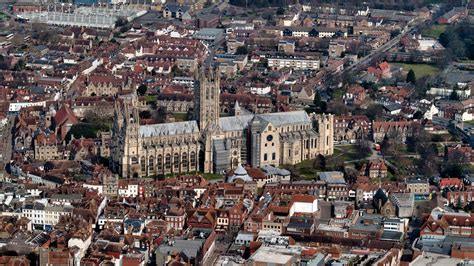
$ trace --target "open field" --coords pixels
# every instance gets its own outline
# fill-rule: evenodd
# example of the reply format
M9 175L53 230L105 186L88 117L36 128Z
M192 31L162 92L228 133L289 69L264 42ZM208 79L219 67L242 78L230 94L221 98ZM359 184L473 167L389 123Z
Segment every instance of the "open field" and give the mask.
M416 78L418 79L425 76L432 76L440 74L441 71L442 70L434 66L426 64L412 64L398 63L393 64L402 67L404 71L409 71L411 68L415 73Z
M432 25L431 27L421 32L423 37L428 37L438 39L441 34L446 31L447 27L447 25Z

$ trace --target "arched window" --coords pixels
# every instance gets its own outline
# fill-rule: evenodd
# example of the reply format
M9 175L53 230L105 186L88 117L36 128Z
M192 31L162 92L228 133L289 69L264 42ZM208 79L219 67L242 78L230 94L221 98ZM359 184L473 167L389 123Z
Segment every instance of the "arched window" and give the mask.
M163 170L163 158L161 154L157 156L157 171L160 172Z
M148 162L149 175L150 173L151 175L154 171L154 156L150 156Z
M146 170L145 157L141 157L140 161L141 167L141 169L142 175L146 173Z
M171 168L171 156L170 154L166 154L165 159L165 168L166 170L170 170Z
M196 166L196 154L193 150L190 154L190 167L195 168Z
M173 168L175 169L179 169L179 161L180 157L178 153L175 153L173 157Z
M182 169L187 169L188 163L187 153L185 151L183 154L182 152L181 159L181 165Z

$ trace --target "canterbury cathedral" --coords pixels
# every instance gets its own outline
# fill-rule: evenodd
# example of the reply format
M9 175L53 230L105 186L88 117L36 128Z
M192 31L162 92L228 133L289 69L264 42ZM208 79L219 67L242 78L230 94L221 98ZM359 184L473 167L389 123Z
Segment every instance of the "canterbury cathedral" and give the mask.
M203 172L208 173L222 173L241 164L257 167L268 165L296 164L304 160L312 159L319 155L331 155L333 151L333 115L308 114L304 111L297 111L261 114L254 114L242 108L236 103L233 111L234 116L220 117L219 107L220 87L220 78L212 73L201 73L196 84L194 100L194 120L190 121L147 125L140 125L138 101L137 96L133 94L116 101L115 106L111 148L111 166L113 171L125 177L141 177L175 173Z

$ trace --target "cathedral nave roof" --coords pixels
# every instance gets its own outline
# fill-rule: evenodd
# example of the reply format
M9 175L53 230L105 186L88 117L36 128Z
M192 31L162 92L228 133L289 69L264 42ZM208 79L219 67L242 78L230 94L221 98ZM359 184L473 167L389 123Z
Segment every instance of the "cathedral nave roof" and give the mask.
M292 111L290 112L280 112L276 113L258 114L257 116L262 119L267 121L273 125L277 127L288 125L303 124L311 122L309 117L305 111Z
M184 122L167 123L161 124L145 125L141 125L139 129L139 134L143 137L148 137L159 136L170 135L189 134L199 132L198 126L196 121L186 121Z

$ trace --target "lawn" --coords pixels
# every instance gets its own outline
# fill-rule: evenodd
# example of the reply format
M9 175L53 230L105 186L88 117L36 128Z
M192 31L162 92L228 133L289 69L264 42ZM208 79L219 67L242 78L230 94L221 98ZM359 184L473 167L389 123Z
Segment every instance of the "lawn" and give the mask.
M155 95L146 95L144 96L147 103L155 102L157 100L157 96Z
M185 121L187 120L187 113L179 113L177 112L172 114L176 121L176 122Z
M432 25L431 27L423 31L422 32L422 36L431 38L438 39L441 34L446 31L447 27L447 25Z
M203 176L206 180L215 180L222 179L223 181L223 175L221 174L204 173L199 173L199 175Z
M335 147L333 155L326 156L326 170L329 171L335 169L339 165L347 161L351 161L361 159L365 159L359 157L356 151L356 145L346 145L344 146L339 146ZM323 170L314 167L314 160L306 160L296 165L296 169L297 169L300 175L306 179L311 179L316 177L317 173ZM315 164L318 165L318 163Z
M404 71L408 71L407 72L411 69L415 72L415 75L417 79L418 79L425 76L431 76L438 75L441 71L442 70L438 68L431 65L425 64L412 64L397 63L393 64L402 67Z
M180 176L185 175L191 175L195 176L199 175L203 177L204 179L209 180L223 180L224 175L220 174L205 173L199 172L190 172L188 173L181 173L183 174L172 173L166 174L165 177L168 178Z

